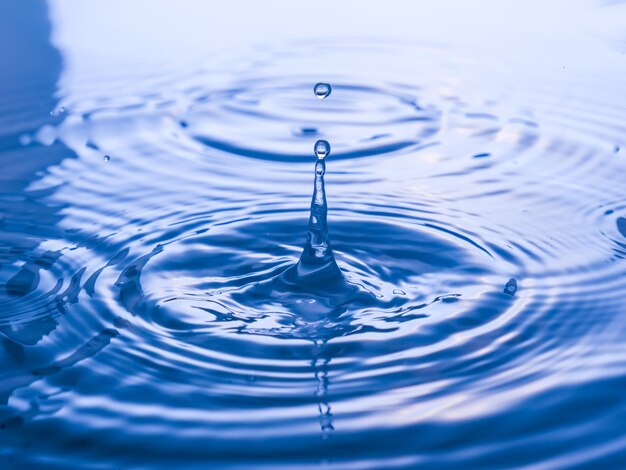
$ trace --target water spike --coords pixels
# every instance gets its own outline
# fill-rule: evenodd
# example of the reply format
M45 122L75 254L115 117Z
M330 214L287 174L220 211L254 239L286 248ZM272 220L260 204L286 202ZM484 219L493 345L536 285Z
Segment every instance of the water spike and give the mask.
M303 248L299 261L268 282L261 282L247 292L248 299L256 290L259 297L277 299L284 305L288 305L302 317L313 322L317 322L329 315L341 315L353 301L368 305L372 299L371 294L363 292L357 287L346 280L335 259L328 234L327 207L324 178L326 167L325 158L330 154L331 148L327 140L317 140L313 149L316 159L315 164L313 193L311 200L306 242ZM320 401L320 424L325 437L333 428L331 411L327 401Z
M327 215L327 205L324 179L326 164L323 158L318 158L315 165L314 189L311 202L307 236L307 241L296 269L298 279L309 285L322 285L331 278L343 280L343 276L336 262L332 251L328 234Z
M325 192L324 177L326 165L324 160L318 159L315 166L315 173L314 190L311 204L309 221L308 244L317 258L322 258L330 249L330 245L328 237L327 216L327 204Z

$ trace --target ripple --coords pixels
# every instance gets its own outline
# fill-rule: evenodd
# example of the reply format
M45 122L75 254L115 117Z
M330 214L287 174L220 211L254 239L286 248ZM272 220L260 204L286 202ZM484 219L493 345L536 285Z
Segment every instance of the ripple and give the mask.
M415 96L395 90L348 84L334 83L336 95L323 102L307 102L302 98L310 87L309 83L290 80L281 85L279 78L275 77L259 81L247 81L232 89L216 91L198 98L191 104L185 118L187 131L198 141L209 148L236 155L278 161L308 160L311 154L302 152L302 139L321 136L332 136L335 159L342 159L364 157L396 152L414 147L436 135L439 130L439 114L434 107L422 107L417 104ZM279 151L276 142L280 142Z
M315 466L323 456L344 467L489 466L501 453L516 452L528 466L565 453L564 446L610 458L616 454L621 434L601 449L588 439L591 420L615 428L624 407L615 391L622 387L626 237L626 198L620 178L626 164L619 154L597 142L619 134L623 109L582 102L557 114L544 95L518 97L455 80L466 72L462 61L425 46L339 46L328 52L342 58L364 54L364 73L324 78L332 84L332 95L318 101L310 90L315 81L301 61L321 53L319 47L300 45L290 54L271 53L236 74L202 70L159 77L143 90L135 83L118 92L98 81L68 97L58 120L27 145L37 149L65 145L69 156L47 170L27 190L28 197L54 208L59 219L25 218L33 201L1 195L0 235L10 240L35 233L37 248L0 251L0 325L5 373L0 380L1 424L20 445L34 444L29 463L48 461L67 467L102 459L124 464L217 461L241 467ZM310 243L306 238L314 167L313 144L324 138L334 149L327 159L328 238L340 277L319 289L303 284L294 271ZM420 58L422 73L371 66L373 59L406 65L400 58ZM77 458L67 449L81 449Z

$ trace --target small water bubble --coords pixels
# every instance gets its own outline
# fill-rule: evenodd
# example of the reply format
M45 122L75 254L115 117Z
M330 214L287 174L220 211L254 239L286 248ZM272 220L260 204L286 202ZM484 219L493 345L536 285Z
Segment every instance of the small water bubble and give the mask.
M51 116L58 116L65 112L65 108L61 106L52 110L50 113Z
M517 291L518 287L516 279L511 278L508 282L507 282L503 291L506 294L513 296Z
M323 140L318 140L315 144L314 148L314 152L318 159L324 159L329 155L330 151L331 150L330 145L327 141Z
M111 157L108 155L104 155L103 160L106 162L110 161Z
M317 98L320 99L324 99L330 95L332 91L332 89L330 85L326 83L317 83L314 88L314 92Z

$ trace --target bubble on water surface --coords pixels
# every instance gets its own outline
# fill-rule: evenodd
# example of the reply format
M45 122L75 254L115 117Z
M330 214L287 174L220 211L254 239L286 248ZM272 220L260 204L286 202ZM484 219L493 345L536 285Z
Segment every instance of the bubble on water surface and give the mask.
M64 113L65 112L65 108L61 106L61 107L56 108L49 112L51 113L48 113L52 116L58 116Z
M324 159L329 155L330 151L331 150L330 145L327 141L323 140L318 140L315 144L314 148L314 152L318 159Z
M332 89L330 85L326 83L320 82L322 83L317 83L314 87L314 92L317 98L322 99L324 99L330 95L332 91Z
M518 287L516 279L511 278L508 282L507 282L503 291L506 294L513 296L517 291Z

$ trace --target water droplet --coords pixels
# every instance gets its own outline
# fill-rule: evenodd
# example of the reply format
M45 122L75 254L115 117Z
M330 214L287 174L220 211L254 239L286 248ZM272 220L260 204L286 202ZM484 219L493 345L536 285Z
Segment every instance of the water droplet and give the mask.
M620 145L615 145L614 148L614 153L619 153L620 149Z
M111 157L108 155L104 155L103 160L106 162L110 161Z
M50 115L53 116L58 116L63 113L65 112L65 108L61 106L61 107L56 108L50 112Z
M330 151L331 150L330 145L327 141L323 140L318 140L315 144L314 148L314 152L318 159L324 159L329 155Z
M503 291L506 294L513 296L516 292L518 288L517 282L516 280L512 278L507 282Z
M330 85L326 83L317 83L314 88L314 92L317 98L322 99L324 99L330 95L332 91L332 89Z

